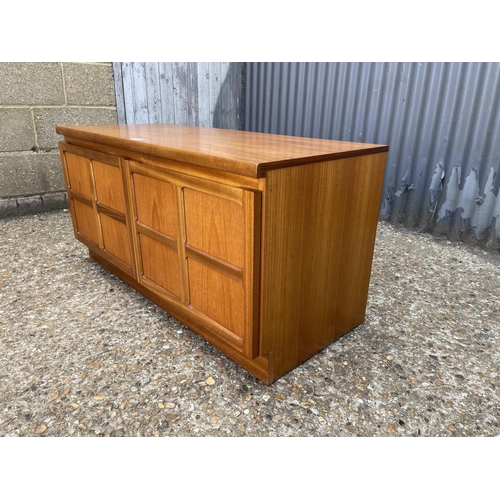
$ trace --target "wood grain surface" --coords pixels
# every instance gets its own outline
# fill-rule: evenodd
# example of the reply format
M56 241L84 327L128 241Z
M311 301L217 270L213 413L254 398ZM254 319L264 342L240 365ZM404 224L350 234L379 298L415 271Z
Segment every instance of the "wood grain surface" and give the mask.
M273 171L268 173L263 237L261 303L261 355L274 350L276 377L287 372L360 323L364 317L386 155L386 153L317 164Z
M98 202L125 215L126 209L125 197L121 171L119 166L114 166L95 160L92 162L96 189L96 197Z
M302 164L386 151L389 147L380 145L298 137L189 126L166 124L152 125L112 125L56 127L56 131L68 140L72 138L137 151L142 153L222 170L251 177L264 177L267 170Z
M191 246L240 268L244 268L244 215L242 206L234 201L227 200L219 196L215 196L196 190L186 188L184 191L187 244Z
M69 188L91 200L93 196L93 191L91 187L90 162L89 159L67 152L66 155L66 162L69 181Z
M76 237L89 247L92 256L266 383L273 382L363 321L365 312L385 164L388 146L339 142L173 125L57 127L69 143L60 143L61 156Z

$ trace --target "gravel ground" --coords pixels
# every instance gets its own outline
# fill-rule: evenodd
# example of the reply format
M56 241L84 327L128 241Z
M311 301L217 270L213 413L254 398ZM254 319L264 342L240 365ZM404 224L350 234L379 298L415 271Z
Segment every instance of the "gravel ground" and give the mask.
M48 214L0 221L0 436L500 436L500 258L482 250L379 223L366 322L272 385L265 385L89 258L86 247L74 240L69 212Z

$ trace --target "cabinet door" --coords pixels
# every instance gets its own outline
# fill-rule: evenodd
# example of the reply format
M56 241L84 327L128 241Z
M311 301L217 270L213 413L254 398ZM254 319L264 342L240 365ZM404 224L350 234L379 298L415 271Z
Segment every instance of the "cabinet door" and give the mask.
M139 282L164 298L176 302L218 337L251 358L258 356L258 310L260 235L260 193L196 178L130 161L127 165L130 181L130 196L133 202L134 235L138 258L137 265Z
M68 199L76 237L91 248L105 255L111 262L132 276L132 246L129 233L128 213L121 162L117 157L79 147L61 143L60 148L68 195Z
M181 300L183 295L179 254L177 200L176 187L164 177L157 177L150 172L136 166L130 173L134 225L133 230L136 247L137 263L137 278L139 282L161 296L174 299Z

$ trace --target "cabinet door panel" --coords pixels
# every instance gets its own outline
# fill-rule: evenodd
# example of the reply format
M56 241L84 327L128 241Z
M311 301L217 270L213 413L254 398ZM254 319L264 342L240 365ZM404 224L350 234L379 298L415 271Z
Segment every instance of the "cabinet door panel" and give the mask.
M245 301L243 285L241 281L237 281L223 274L192 259L188 259L189 287L190 305L195 309L223 326L243 339L245 331Z
M221 189L200 181L197 186L194 181L183 189L186 235L186 252L188 263L189 302L190 306L230 331L238 339L232 345L251 358L258 356L258 309L260 246L260 212L261 202L260 193L237 188L225 187ZM231 342L230 337L225 338Z
M89 199L93 199L93 194L91 184L90 163L90 159L67 152L66 151L65 155L68 178L69 178L69 188Z
M244 222L245 216L242 205L227 199L197 190L184 188L186 228L187 244L217 258L240 268L244 267L245 256L244 251L245 229Z
M148 286L148 281L157 285L180 299L182 295L182 288L178 253L164 244L143 234L139 234L140 254L142 265L142 274L141 279L145 286Z
M75 231L88 246L108 259L115 265L130 275L134 275L131 241L129 227L130 226L121 160L115 156L62 142L60 148L69 202Z
M103 238L104 250L128 266L131 267L131 257L128 228L125 224L113 218L101 213L100 216Z
M122 175L120 167L111 165L98 161L93 161L93 166L96 191L96 198L97 202L113 209L123 214L126 214L125 194L124 193Z
M125 166L129 183L128 188L132 203L132 231L137 259L137 279L144 286L194 317L216 336L250 358L256 358L259 352L258 321L261 193L169 171L134 161L126 161Z
M92 207L78 200L73 198L71 202L73 206L74 216L76 222L75 227L77 233L90 242L97 245L99 241L98 232L94 211Z
M132 177L135 195L135 201L137 213L137 220L141 223L173 238L177 239L178 229L176 201L174 186L168 182L136 173L133 173Z

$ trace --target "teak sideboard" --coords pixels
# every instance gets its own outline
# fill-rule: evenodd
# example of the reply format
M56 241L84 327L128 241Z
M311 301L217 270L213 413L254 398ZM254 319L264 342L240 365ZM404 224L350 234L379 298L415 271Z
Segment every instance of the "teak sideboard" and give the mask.
M60 149L75 237L89 247L90 256L268 385L361 323L364 319L387 151L387 146L165 124L149 125L57 126L56 131L64 137Z

